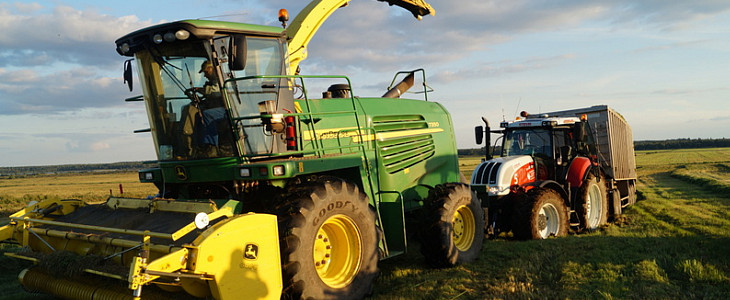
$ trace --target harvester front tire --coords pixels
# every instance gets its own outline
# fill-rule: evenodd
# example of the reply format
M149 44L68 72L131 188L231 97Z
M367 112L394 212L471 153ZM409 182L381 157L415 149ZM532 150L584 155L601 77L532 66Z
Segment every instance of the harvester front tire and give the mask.
M285 298L298 299L360 299L370 293L373 282L378 273L377 263L379 259L378 243L379 239L374 209L370 206L367 196L355 185L338 179L328 178L320 181L307 183L293 189L287 200L289 213L283 215L279 225L283 239L281 243Z
M606 182L605 178L589 174L582 187L578 189L577 196L578 202L577 211L579 222L579 230L584 230L593 231L606 224L608 216L608 195L606 187Z
M440 185L430 190L424 209L424 225L420 231L421 251L429 265L439 268L450 267L460 264L471 262L477 259L481 251L484 235L485 224L484 219L484 211L481 206L481 202L465 183L449 183Z
M552 236L559 237L566 236L568 231L569 224L567 207L563 199L557 191L546 188L533 188L527 193L518 198L513 220L513 233L516 238L521 240L536 239L545 239Z

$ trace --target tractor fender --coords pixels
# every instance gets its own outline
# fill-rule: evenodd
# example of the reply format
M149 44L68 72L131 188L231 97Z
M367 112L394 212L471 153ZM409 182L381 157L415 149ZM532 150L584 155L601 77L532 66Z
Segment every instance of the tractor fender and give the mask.
M528 190L532 188L548 188L554 190L558 192L567 205L569 197L563 186L559 183L553 180L543 180L541 181L537 181L524 184L523 187L524 190Z
M585 179L592 164L589 158L583 157L574 158L569 167L568 171L566 175L566 182L570 184L571 187L576 188L580 187Z

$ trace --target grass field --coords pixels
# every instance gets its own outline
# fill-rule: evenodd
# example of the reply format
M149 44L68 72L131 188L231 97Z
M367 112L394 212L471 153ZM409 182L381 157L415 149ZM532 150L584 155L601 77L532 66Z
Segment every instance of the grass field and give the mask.
M108 173L75 173L4 178L0 178L0 214L5 215L16 211L25 204L33 200L54 199L78 199L90 202L104 201L111 193L120 197L120 184L125 197L145 197L157 192L153 185L140 183L137 172L110 172Z
M730 294L730 174L730 148L642 151L637 153L639 180L638 189L643 199L627 210L617 223L609 225L596 232L540 241L516 241L508 239L486 240L479 260L474 263L449 269L431 269L424 264L414 239L410 239L409 254L380 262L381 274L376 283L372 299L530 299L534 298L609 299L727 299ZM15 202L36 197L105 197L111 188L117 192L119 182L124 185L125 193L153 194L143 185L136 186L136 173L101 177L96 173L87 182L82 175L74 179L52 178L29 178L0 180L0 193L3 209L21 205ZM14 278L24 264L0 256L0 286L4 291L4 299L32 297L18 287ZM480 157L467 157L460 160L460 168L467 178ZM90 191L91 195L72 193L79 190ZM83 181L84 189L74 183ZM31 193L40 182L41 188Z

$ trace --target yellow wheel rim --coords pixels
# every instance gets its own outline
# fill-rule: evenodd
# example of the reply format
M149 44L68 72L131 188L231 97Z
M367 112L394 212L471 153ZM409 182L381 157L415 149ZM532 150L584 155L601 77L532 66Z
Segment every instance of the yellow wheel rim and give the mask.
M359 230L352 219L344 215L336 215L327 219L320 228L315 238L313 250L313 256L315 268L321 280L327 285L333 288L341 288L348 285L359 271L362 252L362 241Z
M473 213L469 207L465 206L460 206L453 215L452 224L453 231L452 232L454 243L458 250L465 251L471 247L474 240L475 232L475 218Z

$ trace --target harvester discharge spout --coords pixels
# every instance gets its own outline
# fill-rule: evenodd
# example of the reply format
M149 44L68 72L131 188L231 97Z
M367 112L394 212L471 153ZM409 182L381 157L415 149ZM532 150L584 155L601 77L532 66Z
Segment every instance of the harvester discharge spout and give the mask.
M403 80L393 87L386 92L382 97L385 98L398 98L414 85L414 72L409 73Z

